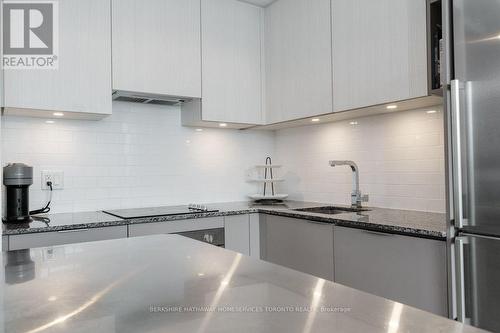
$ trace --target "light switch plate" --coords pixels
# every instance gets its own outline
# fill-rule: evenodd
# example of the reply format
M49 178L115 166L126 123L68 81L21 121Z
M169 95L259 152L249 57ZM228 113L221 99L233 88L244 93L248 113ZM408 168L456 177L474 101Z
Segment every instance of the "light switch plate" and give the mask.
M60 190L64 188L64 172L60 171L49 171L45 170L41 172L41 189L44 190L48 190L50 189L48 185L47 184L48 181L51 181L53 190Z

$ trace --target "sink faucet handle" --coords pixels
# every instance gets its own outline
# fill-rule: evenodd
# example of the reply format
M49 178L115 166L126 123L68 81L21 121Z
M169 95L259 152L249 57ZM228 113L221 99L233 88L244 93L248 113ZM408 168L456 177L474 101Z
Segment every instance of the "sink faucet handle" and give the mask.
M351 203L353 207L361 208L363 202L368 202L369 200L369 195L367 194L364 195L360 193L362 192L356 191L351 194Z

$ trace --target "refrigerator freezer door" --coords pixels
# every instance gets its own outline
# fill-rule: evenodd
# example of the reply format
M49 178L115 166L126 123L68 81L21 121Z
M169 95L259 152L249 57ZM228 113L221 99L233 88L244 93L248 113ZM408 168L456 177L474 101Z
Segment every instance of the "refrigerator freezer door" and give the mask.
M456 239L457 273L457 296L459 320L480 328L496 332L500 331L500 317L498 314L498 306L500 298L500 259L500 238L496 238L468 235L462 235ZM461 309L463 316L460 315Z
M460 177L461 193L455 193L455 200L462 199L464 203L460 212L464 218L464 229L468 232L494 236L500 236L500 18L500 1L484 0L453 0L453 21L455 76L458 95L451 110L455 116L455 124L460 123L460 132L455 125L453 136L460 144L455 146L461 147L461 161L454 161L462 163L459 174L454 174L454 177ZM455 201L455 206L461 207Z

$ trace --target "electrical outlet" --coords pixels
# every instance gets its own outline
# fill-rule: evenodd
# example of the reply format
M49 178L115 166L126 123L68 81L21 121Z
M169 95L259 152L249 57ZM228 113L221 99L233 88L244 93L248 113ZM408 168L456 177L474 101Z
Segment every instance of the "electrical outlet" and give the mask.
M41 189L44 190L49 190L50 188L47 184L48 181L52 182L52 186L53 190L59 190L64 188L64 173L61 171L48 171L44 170L41 174Z

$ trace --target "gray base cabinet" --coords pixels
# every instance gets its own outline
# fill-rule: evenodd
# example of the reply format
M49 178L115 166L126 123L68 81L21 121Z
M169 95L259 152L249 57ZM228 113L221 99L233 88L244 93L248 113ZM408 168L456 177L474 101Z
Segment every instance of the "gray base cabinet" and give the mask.
M41 247L52 246L76 243L114 239L127 238L127 226L115 226L113 227L109 227L85 229L79 229L63 231L34 233L30 234L13 235L3 239L3 245L5 249L5 241L9 242L7 246L9 251Z
M334 279L333 254L333 226L330 224L322 224L300 219L268 215L263 215L260 224L260 231L261 237L260 242L261 258L267 261L330 280Z
M447 316L446 242L442 241L374 232L364 230L339 227L334 227L335 275L335 282L370 293L416 307L443 316Z

